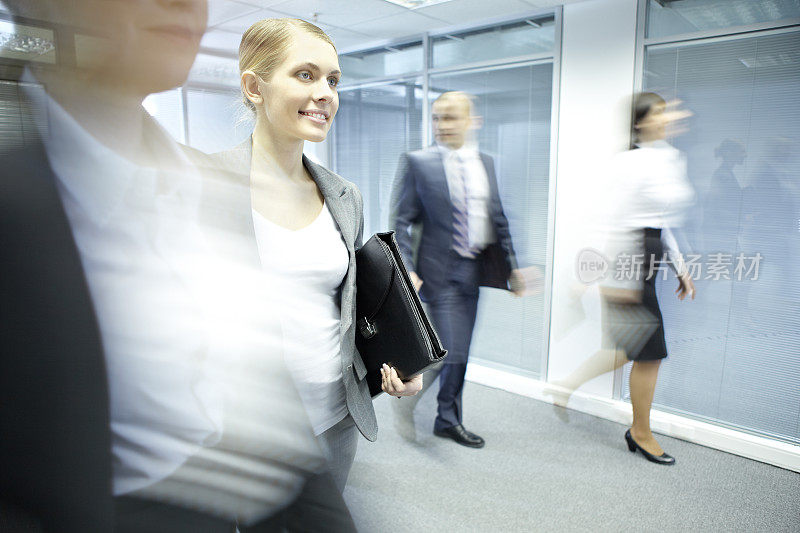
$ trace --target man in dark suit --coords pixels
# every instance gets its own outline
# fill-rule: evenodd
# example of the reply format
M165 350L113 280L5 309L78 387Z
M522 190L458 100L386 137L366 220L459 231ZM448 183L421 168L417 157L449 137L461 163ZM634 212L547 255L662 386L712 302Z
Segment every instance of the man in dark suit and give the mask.
M260 272L258 263L252 268L235 253L242 249L257 259L256 243L243 231L220 232L216 219L237 217L239 209L219 193L212 199L221 216L206 216L201 207L210 200L198 194L215 184L188 159L201 156L177 145L140 106L145 96L183 84L194 59L206 21L206 0L111 2L104 0L4 0L20 23L53 27L59 52L56 65L25 65L19 96L4 102L8 117L19 111L31 145L0 157L0 531L117 532L133 531L220 532L310 529L356 530L332 478L318 467L323 460L289 375L282 365L282 357L262 334L267 318L244 307L258 282L236 285L245 272ZM224 304L225 311L239 312L243 329L229 329L213 312ZM78 34L92 35L102 46L70 47ZM216 168L211 176L227 187L212 187L211 193L238 187ZM228 361L264 362L230 374ZM226 373L207 367L220 358L225 361ZM220 271L213 264L220 255L232 269ZM221 233L225 252L208 238ZM205 272L212 275L212 283L198 282ZM256 384L241 393L241 382Z
M470 146L468 135L474 123L470 96L460 92L447 92L433 103L432 116L436 146L405 154L401 161L394 211L394 224L398 243L416 288L428 308L448 355L439 373L438 415L435 422L434 433L466 446L480 448L485 444L484 440L462 426L462 393L471 340L476 318L480 285L514 291L517 295L522 289L507 220L502 208L492 158ZM411 234L416 226L420 230L418 245ZM430 384L436 376L426 376L426 383Z
M98 322L104 317L97 312L73 234L59 194L57 179L41 144L37 144L0 158L0 316L0 532L135 532L168 531L192 533L233 531L233 520L212 516L211 510L193 510L183 506L160 502L157 498L113 497L112 439L107 356ZM258 532L313 529L321 524L333 531L356 531L344 502L330 475L305 471L288 456L274 465L307 478L302 489L291 504L249 529L240 524L239 530ZM284 399L267 407L302 412L298 397L295 407ZM270 429L279 437L282 428L287 439L292 429L273 421ZM145 399L129 398L124 408L133 408L134 402L148 403ZM168 491L166 501L187 495ZM208 469L204 479L214 484L214 472ZM150 338L145 328L140 337Z

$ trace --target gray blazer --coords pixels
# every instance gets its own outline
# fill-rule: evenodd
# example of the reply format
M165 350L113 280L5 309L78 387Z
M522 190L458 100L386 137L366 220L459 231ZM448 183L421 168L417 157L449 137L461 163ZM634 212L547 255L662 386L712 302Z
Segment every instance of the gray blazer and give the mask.
M341 330L341 348L340 353L347 408L360 432L371 442L377 439L377 422L365 377L367 370L355 346L356 284L356 269L355 250L361 246L364 220L362 195L355 185L303 156L303 163L316 183L326 202L328 209L339 228L349 254L349 266L340 290ZM252 153L252 137L236 147L211 156L214 167L246 186L238 188L245 197L239 198L233 203L243 209L239 223L245 223L255 245L249 185Z

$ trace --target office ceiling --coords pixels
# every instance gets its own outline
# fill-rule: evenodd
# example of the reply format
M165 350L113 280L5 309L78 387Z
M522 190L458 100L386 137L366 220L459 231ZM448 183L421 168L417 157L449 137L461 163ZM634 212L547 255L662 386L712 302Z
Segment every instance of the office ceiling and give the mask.
M235 53L243 32L256 21L272 17L297 17L314 22L332 37L340 52L354 49L372 43L416 34L456 25L479 24L484 21L500 17L528 14L538 9L577 2L581 0L453 0L412 10L384 0L209 0L209 28L203 40L203 47Z
M333 38L339 52L345 52L374 43L395 39L453 26L476 25L504 17L525 16L537 10L584 0L449 0L426 7L410 9L386 0L208 0L209 6L208 28L202 42L202 47L236 55L242 33L256 21L273 17L289 17L300 18L316 23ZM0 1L0 12L6 11L5 5Z

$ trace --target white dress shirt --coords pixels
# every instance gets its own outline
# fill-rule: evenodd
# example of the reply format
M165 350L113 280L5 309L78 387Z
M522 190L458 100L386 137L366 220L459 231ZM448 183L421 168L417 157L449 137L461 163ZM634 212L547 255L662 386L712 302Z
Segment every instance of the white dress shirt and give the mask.
M341 344L341 315L337 300L338 293L349 266L349 254L338 228L325 203L320 213L310 225L295 231L279 226L253 210L254 224L262 265L275 289L274 298L281 311L280 319L283 330L284 353L316 435L323 433L347 416L346 396L342 373Z
M477 251L481 251L496 240L489 210L489 203L491 199L491 192L487 174L479 153L475 148L465 145L455 151L442 144L438 144L442 156L451 200L455 203L466 201L468 215L469 237L470 248ZM460 172L463 172L464 180L460 180ZM463 189L466 183L466 191Z
M280 332L274 312L262 296L270 292L257 265L250 267L214 253L208 239L214 235L200 226L197 215L203 180L168 135L147 116L144 137L157 164L151 168L136 165L99 143L53 100L46 97L36 108L46 111L48 121L40 121L42 138L81 259L98 322L108 373L114 495L133 494L187 505L247 523L269 515L292 500L304 483L303 471L318 471L324 463L282 358ZM219 239L236 240L238 235L222 235Z

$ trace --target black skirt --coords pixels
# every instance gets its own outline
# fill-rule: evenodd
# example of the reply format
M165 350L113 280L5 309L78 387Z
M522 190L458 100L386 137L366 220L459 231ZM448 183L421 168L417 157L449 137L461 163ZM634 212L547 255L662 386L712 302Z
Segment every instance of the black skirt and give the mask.
M620 304L603 299L602 312L603 337L602 344L603 348L609 349L624 350L628 359L636 361L659 360L666 357L667 353L663 322L656 294L656 278L659 270L653 268L653 275L648 277L653 260L660 261L664 255L660 228L644 228L644 263L641 273L643 294L641 304Z

